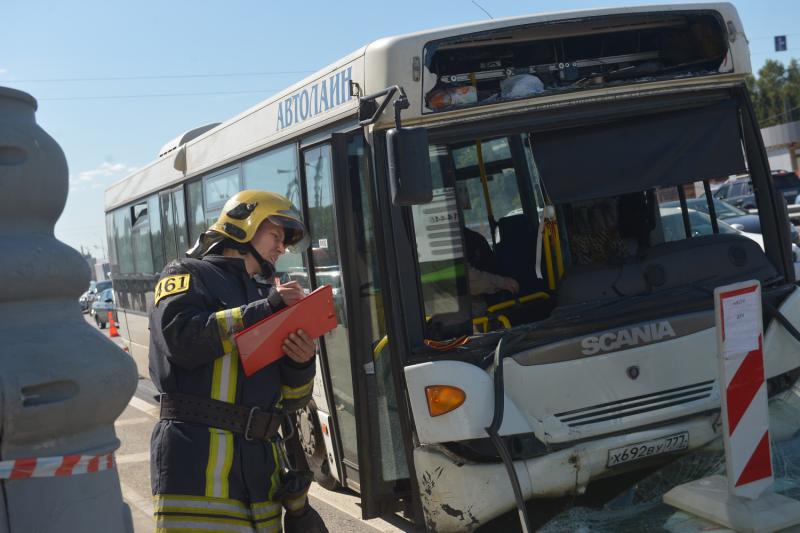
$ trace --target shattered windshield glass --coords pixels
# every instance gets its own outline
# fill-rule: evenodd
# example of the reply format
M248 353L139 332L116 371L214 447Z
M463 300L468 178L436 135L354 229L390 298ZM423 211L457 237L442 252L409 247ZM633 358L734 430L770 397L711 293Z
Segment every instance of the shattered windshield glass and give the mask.
M728 531L707 521L687 514L663 503L663 495L675 486L691 481L717 474L725 475L725 459L721 441L716 441L707 447L684 456L652 473L613 498L600 508L573 507L551 519L540 531L548 533L565 532L655 532L690 533L705 531ZM793 388L777 396L770 401L770 424L775 482L773 486L774 492L795 499L800 499L800 407L800 385L796 384Z
M499 29L481 33L464 35L428 43L424 52L426 93L423 112L434 112L551 94L657 80L717 74L728 71L726 33L721 21L713 14L698 12L691 14L609 16L601 19L579 19L552 24L540 24Z

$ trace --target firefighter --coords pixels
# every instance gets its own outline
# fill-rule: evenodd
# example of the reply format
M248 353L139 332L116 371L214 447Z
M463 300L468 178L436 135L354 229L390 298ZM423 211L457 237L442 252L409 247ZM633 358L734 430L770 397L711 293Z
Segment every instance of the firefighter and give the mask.
M227 200L218 219L199 239L186 258L168 263L156 285L153 310L150 315L150 375L161 394L161 414L151 437L151 479L157 531L179 530L280 532L282 509L286 507L285 531L327 531L306 498L310 478L287 470L277 430L287 414L304 406L311 397L315 371L316 342L299 329L282 342L286 356L246 378L241 368L232 335L303 297L302 288L295 282L269 287L264 299L254 277L272 281L277 260L289 246L298 251L306 248L309 236L298 212L285 197L271 193L246 189Z

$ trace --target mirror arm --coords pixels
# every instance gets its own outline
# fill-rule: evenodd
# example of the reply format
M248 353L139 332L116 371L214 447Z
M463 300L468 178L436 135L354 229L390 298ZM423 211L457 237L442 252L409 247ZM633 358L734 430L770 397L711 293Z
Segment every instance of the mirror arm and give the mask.
M402 87L398 87L400 93L398 97L394 102L395 120L396 127L398 130L402 128L401 119L401 111L409 108L410 104L408 100L405 92Z
M373 94L359 98L359 104L361 109L368 109L367 104L374 103L378 98L385 97L370 117L359 121L360 126L367 126L376 122L396 92L400 93L394 103L395 113L395 121L398 129L401 127L400 122L400 114L401 110L406 109L410 106L405 91L400 87L395 85Z

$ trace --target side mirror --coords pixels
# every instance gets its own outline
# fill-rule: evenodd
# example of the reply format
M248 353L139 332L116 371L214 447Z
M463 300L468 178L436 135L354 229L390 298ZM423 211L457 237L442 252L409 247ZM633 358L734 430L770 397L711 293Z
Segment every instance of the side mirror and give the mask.
M413 128L393 128L387 132L387 147L389 178L393 204L400 206L407 206L427 203L431 201L433 192L432 179L430 165L427 129L420 127Z

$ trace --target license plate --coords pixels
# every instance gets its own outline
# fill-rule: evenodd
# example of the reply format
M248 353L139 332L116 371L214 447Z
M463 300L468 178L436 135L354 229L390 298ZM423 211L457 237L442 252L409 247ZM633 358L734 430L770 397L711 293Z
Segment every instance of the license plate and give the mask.
M682 432L673 435L609 450L608 454L607 467L611 467L625 463L667 453L688 449L689 441L689 432Z

